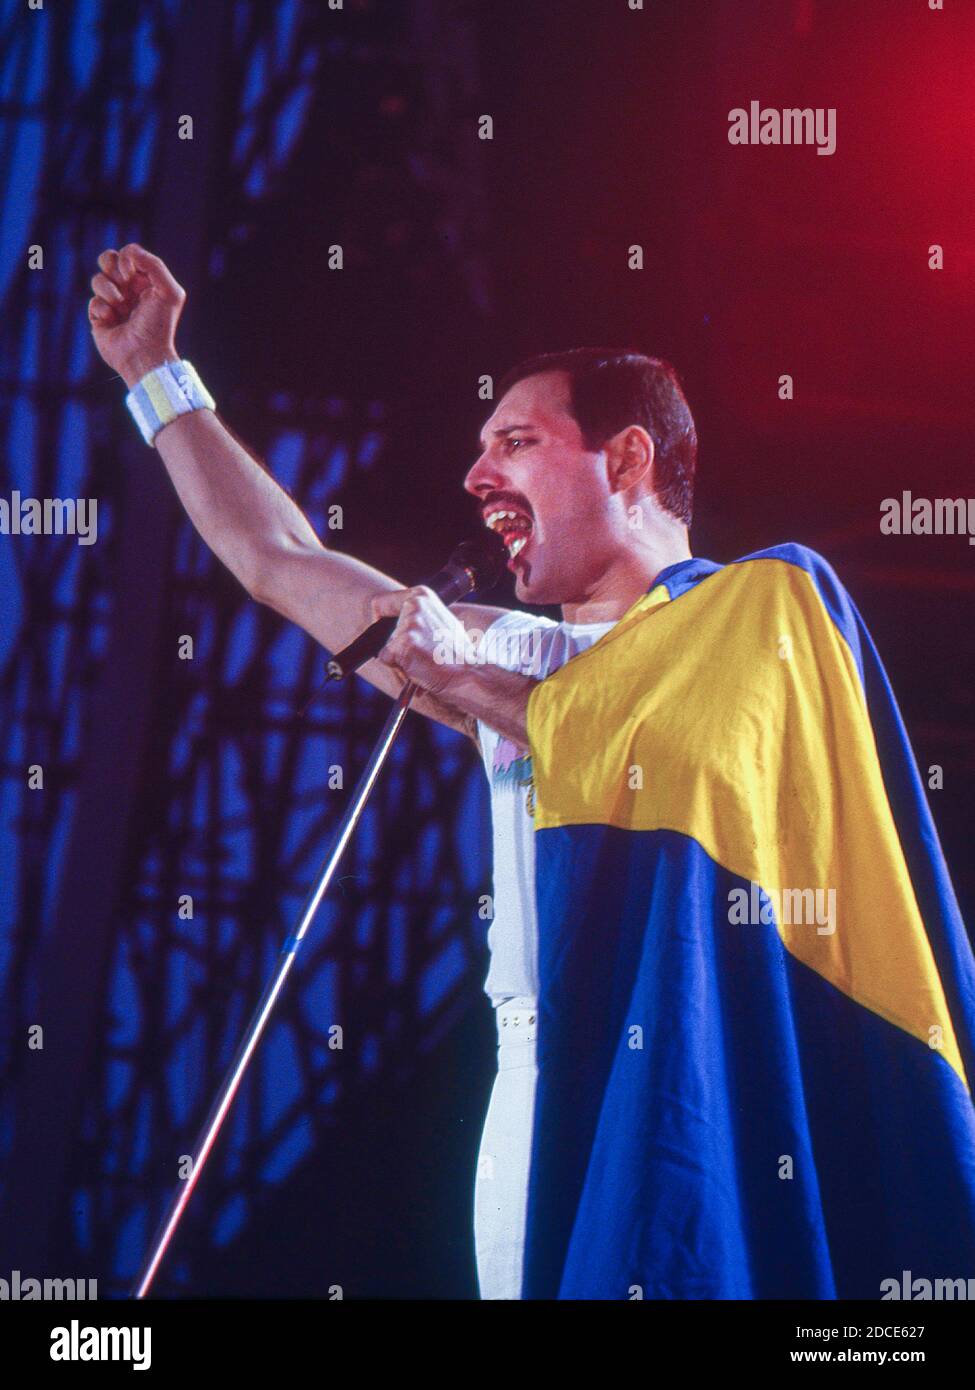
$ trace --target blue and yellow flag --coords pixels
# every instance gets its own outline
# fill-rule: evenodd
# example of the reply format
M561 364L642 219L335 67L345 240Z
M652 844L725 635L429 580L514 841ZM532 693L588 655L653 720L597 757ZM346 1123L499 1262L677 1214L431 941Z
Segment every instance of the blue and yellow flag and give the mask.
M527 723L536 790L535 834L539 951L539 1069L523 1295L568 1298L883 1298L920 1281L975 1279L975 965L907 736L881 663L857 610L827 563L808 548L785 544L725 566L694 559L670 567L612 630L531 692Z

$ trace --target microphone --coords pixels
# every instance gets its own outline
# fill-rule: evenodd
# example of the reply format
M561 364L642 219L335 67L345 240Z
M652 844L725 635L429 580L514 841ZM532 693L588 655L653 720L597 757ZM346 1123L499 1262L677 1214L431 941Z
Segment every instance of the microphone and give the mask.
M432 589L447 606L474 591L491 587L501 574L504 551L503 541L495 532L485 532L483 536L461 542L453 551L446 565L431 578L422 582ZM392 634L398 622L398 616L386 616L375 621L348 645L329 660L326 667L329 680L340 680L377 655Z

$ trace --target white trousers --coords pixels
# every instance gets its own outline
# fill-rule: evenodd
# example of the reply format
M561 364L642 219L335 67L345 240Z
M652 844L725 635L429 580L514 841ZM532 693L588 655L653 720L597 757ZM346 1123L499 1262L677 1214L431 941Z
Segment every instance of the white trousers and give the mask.
M479 1287L482 1300L519 1299L521 1295L528 1179L532 1142L533 1113L537 1073L536 1064L537 1000L518 996L498 1005L495 1011L498 1039L498 1071L493 1087L479 1151L474 1194L474 1234Z

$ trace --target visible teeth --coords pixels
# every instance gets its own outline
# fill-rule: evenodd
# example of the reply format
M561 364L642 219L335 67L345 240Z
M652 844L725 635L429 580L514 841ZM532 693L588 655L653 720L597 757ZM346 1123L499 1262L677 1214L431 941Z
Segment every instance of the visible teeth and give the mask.
M513 559L518 555L528 540L533 529L533 523L525 514L517 511L500 509L489 514L485 518L485 525L490 529L502 534L506 533L509 529L506 524L509 520L523 522L527 529L508 542L509 553Z

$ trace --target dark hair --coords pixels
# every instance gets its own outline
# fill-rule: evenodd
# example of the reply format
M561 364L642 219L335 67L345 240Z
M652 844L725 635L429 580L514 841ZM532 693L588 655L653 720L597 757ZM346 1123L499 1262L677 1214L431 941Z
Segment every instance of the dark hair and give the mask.
M655 493L660 506L686 524L691 522L697 450L696 428L675 369L665 360L622 349L579 348L566 351L539 355L519 363L505 374L498 387L499 397L521 379L548 371L564 371L569 374L571 408L588 450L598 449L612 436L633 423L647 429L655 447Z

